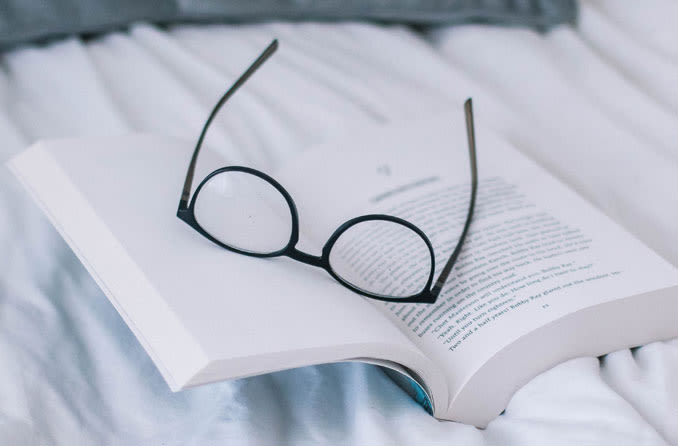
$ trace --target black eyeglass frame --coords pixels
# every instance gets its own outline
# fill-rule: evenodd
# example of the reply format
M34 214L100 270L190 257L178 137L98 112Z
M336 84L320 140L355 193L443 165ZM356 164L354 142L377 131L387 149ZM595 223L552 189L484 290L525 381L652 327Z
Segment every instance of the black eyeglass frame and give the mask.
M274 53L278 46L278 42L276 38L217 102L203 127L190 162L176 215L200 234L218 246L236 253L254 257L265 258L285 256L309 265L322 268L341 284L360 295L377 300L398 303L435 303L458 258L472 220L476 198L478 182L472 103L470 98L464 103L471 172L471 196L466 220L457 244L434 285L435 257L432 244L424 232L415 225L399 217L383 214L371 214L355 217L345 222L337 228L329 238L322 249L321 255L317 256L300 251L296 247L299 240L299 219L297 209L293 199L286 189L272 177L261 171L246 166L229 166L216 169L203 179L189 201L190 193L198 155L208 128L221 107L250 76ZM283 196L290 209L292 224L290 239L286 246L279 250L268 253L249 252L224 243L213 236L200 225L195 216L194 210L197 197L204 186L211 178L225 172L240 172L253 175L269 183ZM398 297L376 294L360 288L347 281L334 271L329 260L331 251L337 241L344 232L356 225L367 221L386 221L404 226L417 234L424 242L429 252L431 263L430 274L421 292L407 297Z

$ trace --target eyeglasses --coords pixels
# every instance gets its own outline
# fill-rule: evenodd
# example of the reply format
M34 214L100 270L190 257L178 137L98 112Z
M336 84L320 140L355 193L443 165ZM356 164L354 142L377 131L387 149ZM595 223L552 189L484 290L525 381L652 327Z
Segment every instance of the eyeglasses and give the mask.
M331 276L344 286L361 295L381 301L403 303L434 303L451 272L463 245L473 216L477 190L477 166L472 106L470 97L464 104L471 173L471 194L466 220L457 244L434 284L435 258L432 244L423 231L413 224L401 218L382 214L363 215L347 221L338 227L324 245L320 257L297 250L299 235L299 219L294 201L282 185L265 173L248 167L230 166L217 169L204 178L190 199L190 194L197 158L208 128L221 107L278 48L278 40L274 40L219 100L210 114L201 132L189 165L176 216L210 241L221 247L240 254L261 258L286 256L303 263L325 269Z

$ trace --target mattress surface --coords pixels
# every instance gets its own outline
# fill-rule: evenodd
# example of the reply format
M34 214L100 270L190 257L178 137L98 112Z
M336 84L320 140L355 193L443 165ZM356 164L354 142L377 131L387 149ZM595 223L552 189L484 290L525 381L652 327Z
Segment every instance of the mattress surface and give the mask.
M280 51L217 118L205 144L234 163L244 163L270 171L316 144L339 136L357 124L397 121L460 107L466 97L473 96L478 120L494 129L670 261L678 266L678 49L678 4L667 0L635 1L582 3L579 28L560 27L545 35L522 29L471 25L416 32L404 27L360 23L179 26L163 29L141 22L125 30L87 41L73 38L39 46L26 46L0 55L0 162L41 138L118 135L133 132L153 132L194 140L215 100L274 36L281 41ZM435 421L376 367L349 363L309 367L171 393L145 352L71 251L8 171L0 171L0 396L0 444L372 444L540 445L545 444L678 445L678 339L660 342L595 358L573 359L537 376L514 395L505 412L484 430L456 423Z

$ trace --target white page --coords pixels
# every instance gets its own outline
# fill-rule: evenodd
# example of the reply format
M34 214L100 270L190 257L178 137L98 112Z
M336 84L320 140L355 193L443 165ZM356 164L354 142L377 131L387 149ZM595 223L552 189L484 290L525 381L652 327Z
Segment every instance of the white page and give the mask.
M159 366L174 389L202 382L260 373L301 365L370 356L404 363L425 375L432 373L427 360L381 313L360 297L348 292L322 271L285 258L259 259L232 253L209 242L175 216L177 205L193 145L186 142L152 136L131 136L101 140L70 140L39 143L16 157L10 165L37 199ZM209 171L222 166L223 162L206 149L198 162L197 180Z
M677 285L678 279L675 269L529 160L479 126L477 131L480 183L476 214L462 255L436 304L375 304L437 363L445 368L451 398L486 360L510 343L533 330L579 309L607 301ZM463 115L459 113L403 126L394 125L358 134L311 152L283 169L278 176L297 200L303 228L320 244L345 220L366 213L390 213L407 219L428 233L435 249L438 268L446 261L458 238L468 203L470 176Z

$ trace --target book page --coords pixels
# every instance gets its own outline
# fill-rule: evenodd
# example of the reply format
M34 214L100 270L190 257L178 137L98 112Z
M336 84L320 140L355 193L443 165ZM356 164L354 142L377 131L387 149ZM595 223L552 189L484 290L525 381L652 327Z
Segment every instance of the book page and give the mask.
M285 258L260 259L233 253L212 243L176 217L178 201L192 150L192 144L167 138L139 135L101 140L69 140L38 143L15 158L10 165L90 272L156 363L173 390L203 383L313 364L369 357L402 363L424 376L432 387L445 394L445 383L430 376L434 368L418 348L375 307L341 287L323 271ZM206 149L199 160L196 181L226 163Z
M452 273L435 304L402 304L373 301L400 329L445 370L451 397L486 360L519 337L577 310L600 303L678 284L675 269L550 175L480 126L476 129L480 179L475 215L465 244ZM436 278L456 244L466 216L470 195L470 170L462 112L404 126L385 126L379 130L358 134L305 155L278 175L298 202L302 229L321 245L344 220L366 213L382 213L402 217L420 227L431 240L436 255ZM369 275L372 262L360 262L384 244L381 234L373 233L356 242L356 251L346 258L357 274ZM406 244L401 255L408 257ZM397 270L392 276L404 277Z

